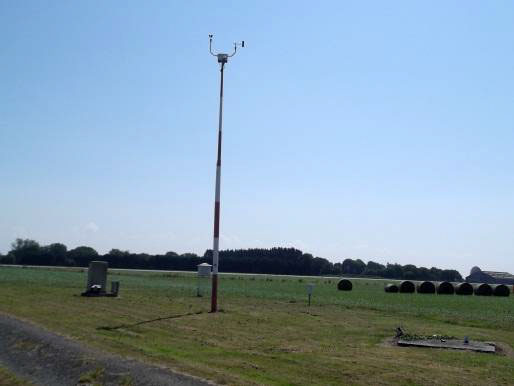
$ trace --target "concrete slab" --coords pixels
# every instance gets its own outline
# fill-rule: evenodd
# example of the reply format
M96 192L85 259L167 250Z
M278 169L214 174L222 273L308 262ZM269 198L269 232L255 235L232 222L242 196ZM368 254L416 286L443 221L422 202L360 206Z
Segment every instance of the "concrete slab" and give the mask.
M398 339L397 344L401 346L427 347L438 348L452 349L465 350L488 353L496 353L496 348L494 344L495 343L487 342L470 341L466 343L462 340L458 340L454 339L450 340L433 339L417 340L410 340Z

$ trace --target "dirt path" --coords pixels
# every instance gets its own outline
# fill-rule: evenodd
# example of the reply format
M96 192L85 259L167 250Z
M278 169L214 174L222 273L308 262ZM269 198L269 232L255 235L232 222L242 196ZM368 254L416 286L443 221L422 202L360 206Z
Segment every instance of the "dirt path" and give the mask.
M119 356L88 347L80 343L51 332L30 323L0 313L0 365L22 378L37 385L60 386L96 384L103 385L189 385L193 386L210 384L207 381L154 366L130 359L126 359Z

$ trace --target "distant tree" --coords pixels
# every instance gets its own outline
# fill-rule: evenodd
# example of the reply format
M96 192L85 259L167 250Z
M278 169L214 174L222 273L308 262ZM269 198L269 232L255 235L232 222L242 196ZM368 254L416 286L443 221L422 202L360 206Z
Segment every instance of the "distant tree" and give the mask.
M13 264L13 256L8 254L9 255L4 255L0 253L0 264Z
M418 270L418 279L421 280L426 280L428 281L433 280L437 280L438 279L436 275L433 274L428 268L424 267L419 267Z
M14 264L14 257L12 255L8 254L2 258L2 264Z
M148 264L150 269L165 270L171 270L172 268L171 260L171 256L166 255L157 255L151 256L150 255Z
M301 255L298 268L300 269L300 270L299 274L304 275L308 275L312 273L313 266L312 268L314 258L312 254L308 253L305 253ZM271 261L271 264L268 264L269 267L272 263Z
M42 259L46 265L66 265L67 253L67 247L63 244L58 243L54 243L47 246L42 247L41 250Z
M386 268L384 271L383 276L387 278L396 279L402 279L404 275L403 268L400 264L393 264L387 263Z
M386 268L384 265L371 261L370 260L367 264L365 269L363 273L366 275L373 276L383 276Z
M97 251L90 247L84 246L80 246L67 252L67 257L72 265L80 266L84 267L88 266L91 261L98 259L98 255Z
M349 274L360 275L364 272L366 268L366 264L361 260L359 259L355 260L349 259L345 259L342 264L343 275L344 274Z
M336 275L341 275L343 273L342 268L342 264L340 263L335 263L333 266L333 268L332 273Z
M439 280L443 281L447 281L462 282L463 280L462 276L461 275L458 271L454 270L442 270Z
M352 259L348 258L342 262L342 273L345 274L349 274L353 273L353 268L354 262Z
M111 249L108 253L108 255L115 256L126 256L130 254L130 251L126 250L127 251L123 251L119 249Z
M184 253L180 255L180 257L185 258L192 258L194 259L199 257L194 253Z
M35 265L44 263L41 259L41 249L40 244L33 240L17 238L11 245L11 250L9 253L14 264Z
M408 264L403 266L403 278L409 280L416 280L420 279L420 277L418 269L415 265Z
M394 279L462 281L461 275L456 270L443 270L433 267L429 269L424 267L418 268L414 265L387 264L386 266L370 260L367 264L361 260L346 259L342 262L332 263L326 259L314 256L297 249L276 247L269 249L260 248L232 250L222 250L219 254L221 271L228 272L301 275L369 275ZM185 253L180 255L175 252L170 251L163 255L136 254L118 249L113 249L101 257L92 247L82 246L68 251L64 244L56 243L41 247L36 241L27 239L16 239L7 256L0 255L0 263L6 264L67 265L87 266L93 260L101 259L107 261L112 268L127 268L173 270L196 270L198 264L206 262L212 264L212 250L208 249L201 257L193 253Z
M333 265L327 260L323 258L317 257L315 257L312 262L311 267L311 274L318 275L323 275L330 274L332 271Z
M138 264L136 264L136 259L132 257L129 251L124 251L117 249L111 249L108 253L102 256L102 259L108 262L111 267L116 268L129 268L127 267L139 268Z
M431 276L435 278L435 279L440 281L442 280L441 278L442 274L442 270L435 267L431 267L429 271L430 271Z
M131 264L135 266L140 269L148 269L150 266L150 264L152 256L148 254L144 253L139 253L141 254L131 254L129 258L130 259L129 264Z

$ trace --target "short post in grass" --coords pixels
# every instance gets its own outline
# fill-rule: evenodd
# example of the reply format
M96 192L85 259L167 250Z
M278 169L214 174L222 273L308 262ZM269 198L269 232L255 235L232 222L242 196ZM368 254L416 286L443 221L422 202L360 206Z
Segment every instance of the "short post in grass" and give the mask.
M308 283L306 287L307 288L308 300L308 305L310 308L311 302L311 297L313 292L314 284L312 283Z

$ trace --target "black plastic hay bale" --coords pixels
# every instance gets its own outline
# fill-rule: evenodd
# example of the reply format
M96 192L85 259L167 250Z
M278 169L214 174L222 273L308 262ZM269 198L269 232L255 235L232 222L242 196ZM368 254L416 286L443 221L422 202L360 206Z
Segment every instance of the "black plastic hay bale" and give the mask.
M436 287L434 283L429 281L425 281L420 283L417 285L417 292L423 294L435 294L436 290Z
M398 293L399 289L397 285L395 284L387 284L384 289L386 293Z
M449 282L443 281L444 282L439 282L437 285L437 293L441 295L443 294L448 295L450 295L454 294L455 290L454 286Z
M478 296L491 296L493 292L493 291L492 287L489 284L485 283L482 283L474 285L474 294Z
M499 284L494 286L493 287L493 295L495 296L499 296L506 297L510 296L510 291L507 285Z
M464 282L462 283L458 283L455 288L455 293L458 295L472 295L473 293L473 287L470 283Z
M402 281L400 284L399 288L399 292L402 293L414 293L415 291L415 286L413 282L409 281Z
M339 290L346 291L351 291L353 287L352 283L350 280L346 279L340 279L337 285L337 289Z

